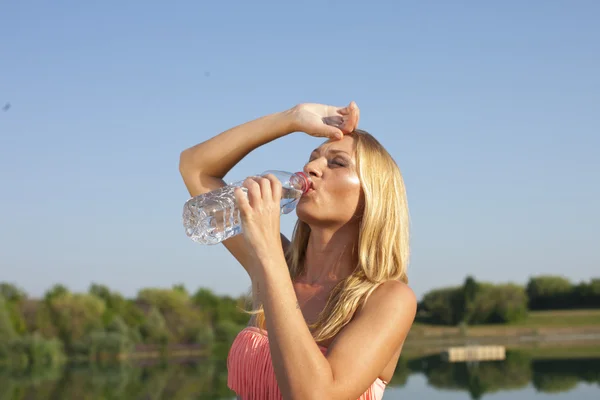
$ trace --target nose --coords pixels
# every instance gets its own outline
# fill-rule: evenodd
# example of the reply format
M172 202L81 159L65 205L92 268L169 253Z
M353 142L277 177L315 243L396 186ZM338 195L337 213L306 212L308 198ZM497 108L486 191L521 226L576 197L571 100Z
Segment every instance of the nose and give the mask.
M322 171L320 167L319 169L318 162L319 159L316 159L312 161L307 163L304 167L304 173L309 176L314 177L321 177L322 175Z

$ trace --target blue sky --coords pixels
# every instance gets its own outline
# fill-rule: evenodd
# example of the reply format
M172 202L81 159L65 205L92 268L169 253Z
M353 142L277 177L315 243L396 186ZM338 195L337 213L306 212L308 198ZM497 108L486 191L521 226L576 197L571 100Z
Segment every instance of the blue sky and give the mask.
M95 2L5 2L0 10L0 107L9 102L12 107L0 113L0 280L13 282L38 296L56 282L84 292L92 282L104 283L130 297L141 287L166 287L182 282L191 290L206 286L222 294L238 295L247 289L250 280L222 246L208 247L195 244L185 236L181 221L182 205L189 198L178 172L179 152L236 124L307 101L344 105L354 99L362 109L360 127L373 133L398 161L406 180L412 221L412 262L409 269L411 285L419 297L432 288L461 283L469 273L484 281L525 283L532 274L563 274L575 282L599 275L600 117L600 3L593 1L417 2L261 1ZM298 170L320 141L298 132L255 151L225 177L229 182L268 169ZM291 235L295 214L282 217L282 231Z

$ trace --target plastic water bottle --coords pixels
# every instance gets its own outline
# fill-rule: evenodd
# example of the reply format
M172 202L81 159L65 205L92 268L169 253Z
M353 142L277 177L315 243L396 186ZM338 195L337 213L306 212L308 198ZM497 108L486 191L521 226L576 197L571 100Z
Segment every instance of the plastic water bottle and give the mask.
M194 241L201 244L212 245L217 244L242 232L241 219L234 195L235 187L242 187L243 181L238 181L210 192L191 198L184 204L183 213L183 224L185 228L186 235ZM258 176L272 174L282 182L282 193L280 205L282 214L287 214L294 210L301 196L309 189L310 183L306 175L301 172L294 173L270 170L264 172ZM241 188L246 192L247 188Z

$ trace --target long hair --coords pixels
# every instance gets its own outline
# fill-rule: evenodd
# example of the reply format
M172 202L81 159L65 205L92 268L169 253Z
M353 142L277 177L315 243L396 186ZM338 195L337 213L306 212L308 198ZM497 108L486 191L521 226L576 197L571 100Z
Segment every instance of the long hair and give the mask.
M401 171L395 161L379 142L368 132L356 129L352 134L355 140L357 170L364 196L364 207L360 222L358 244L358 262L351 275L339 282L330 293L327 303L315 323L309 326L316 341L321 342L334 337L350 320L359 307L379 284L389 280L399 280L408 284L407 269L409 261L409 216L406 191ZM310 234L310 226L299 219L295 226L291 243L286 253L286 257L292 281L303 274L306 251ZM258 309L250 313L256 315L256 322L259 328L266 329L266 321L263 308L260 304Z

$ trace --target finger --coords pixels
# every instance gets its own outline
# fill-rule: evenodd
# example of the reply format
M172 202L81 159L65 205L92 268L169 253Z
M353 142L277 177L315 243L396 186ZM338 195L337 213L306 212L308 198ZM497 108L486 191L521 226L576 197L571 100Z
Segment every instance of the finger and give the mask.
M357 108L357 106L355 102L353 101L351 101L349 105L345 107L338 109L337 112L342 115L346 115L350 114L353 108Z
M280 202L282 193L282 185L280 180L276 178L273 174L268 174L264 177L270 182L270 188L272 195L272 199L276 202Z
M360 111L357 105L353 102L349 105L349 110L348 114L344 115L344 120L339 129L345 133L349 133L354 131L357 128L360 116Z
M244 217L248 214L251 209L247 195L241 187L236 187L234 190L234 197L236 201L237 206L240 211L240 216Z
M269 199L267 200L272 200L272 195L271 184L270 180L265 177L260 177L257 179L257 183L259 184L261 192L261 198L263 201Z
M344 134L342 130L336 127L331 126L327 126L324 130L324 136L328 137L328 138L337 140L342 139Z
M254 178L249 177L245 179L243 183L243 187L247 188L247 195L250 208L254 208L260 203L261 197L261 190L259 185Z

